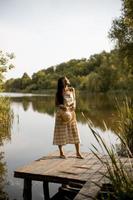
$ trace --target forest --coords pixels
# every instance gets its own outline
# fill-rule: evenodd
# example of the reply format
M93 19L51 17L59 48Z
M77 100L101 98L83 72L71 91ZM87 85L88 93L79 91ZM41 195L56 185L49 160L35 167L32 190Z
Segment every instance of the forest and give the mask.
M87 58L77 59L72 59L67 62L61 63L55 66L52 66L46 69L41 69L35 73L33 73L31 77L25 72L24 72L23 76L15 79L10 79L5 82L3 86L5 91L10 92L42 92L48 89L55 89L56 87L58 78L62 76L66 76L70 79L72 86L80 90L86 90L89 92L102 92L104 93L110 91L129 91L129 92L133 90L133 28L133 0L122 0L121 17L117 18L112 21L112 25L109 31L108 35L109 39L115 43L114 49L109 52L104 51L98 54L94 54Z

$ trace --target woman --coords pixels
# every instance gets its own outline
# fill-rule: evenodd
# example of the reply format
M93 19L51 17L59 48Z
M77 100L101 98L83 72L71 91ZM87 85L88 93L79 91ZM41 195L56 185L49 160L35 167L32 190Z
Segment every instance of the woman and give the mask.
M53 144L58 146L60 154L60 158L65 158L65 156L63 150L63 145L68 144L75 144L76 152L76 157L79 158L83 158L81 154L80 153L80 146L79 148L80 141L77 126L75 110L76 105L75 96L75 92L74 88L70 87L70 83L67 77L62 77L60 78L59 78L57 86L56 99L55 103L57 108L56 118L55 123L54 135ZM67 111L67 115L66 113L65 111Z

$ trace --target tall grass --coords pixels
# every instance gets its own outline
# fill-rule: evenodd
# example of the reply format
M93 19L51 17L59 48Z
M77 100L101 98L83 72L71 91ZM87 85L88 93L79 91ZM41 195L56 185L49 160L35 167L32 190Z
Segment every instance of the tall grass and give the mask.
M93 123L88 119L83 114L93 135L95 138L99 146L99 148L98 148L92 144L94 150L91 150L92 152L98 159L104 167L107 172L107 173L103 172L103 174L105 173L105 177L109 180L109 184L111 184L111 187L113 192L111 194L110 191L106 191L106 199L104 195L99 199L116 200L133 200L133 165L130 159L131 155L130 149L129 148L125 140L126 139L119 135L118 136L125 149L126 147L127 157L128 158L123 158L118 156L115 146L113 144L109 146L108 146L104 140L100 135L94 128ZM99 153L99 149L102 150L103 153L107 155L102 160ZM126 164L124 162L125 160Z
M125 148L125 144L123 144L123 140L125 142L131 153L130 156L132 156L133 152L133 103L131 99L126 97L125 98L121 105L117 99L116 100L116 105L118 116L118 120L116 125L117 125L116 133L121 139L121 143L120 152L118 152L122 155L126 155L127 151L127 148Z
M11 128L13 117L13 113L11 109L10 100L9 98L5 97L0 97L0 143L2 143L3 139L10 139L10 135L12 134L10 134Z
M2 142L6 140L5 139L9 140L11 137L11 128L13 117L13 113L11 109L10 100L9 98L5 97L0 97L0 146L4 143ZM0 200L7 200L8 198L6 192L4 190L4 186L6 183L6 175L7 171L6 168L6 164L3 159L3 152L0 152Z

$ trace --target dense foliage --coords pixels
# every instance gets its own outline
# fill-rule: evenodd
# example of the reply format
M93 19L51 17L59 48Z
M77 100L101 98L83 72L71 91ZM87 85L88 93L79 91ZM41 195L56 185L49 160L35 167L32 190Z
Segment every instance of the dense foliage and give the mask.
M122 0L122 11L121 16L113 21L111 31L110 29L109 37L116 42L116 49L118 49L118 55L120 59L119 60L120 65L122 74L122 81L126 79L126 84L127 86L132 88L131 84L133 79L133 38L133 1L131 0Z

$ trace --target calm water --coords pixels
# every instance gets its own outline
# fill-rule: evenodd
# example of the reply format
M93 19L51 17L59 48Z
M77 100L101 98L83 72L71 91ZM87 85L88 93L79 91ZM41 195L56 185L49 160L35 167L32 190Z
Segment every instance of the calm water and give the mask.
M1 152L3 152L3 157L0 161L3 166L3 173L1 176L5 177L7 182L3 189L3 191L5 190L10 200L20 200L24 198L22 198L23 186L23 180L14 178L13 173L16 168L27 164L57 149L57 147L52 145L54 124L55 109L54 104L54 96L49 94L43 95L19 94L14 94L6 93L0 95L10 96L12 101L11 105L14 113L14 118L11 132L10 136L3 138L3 142L0 147ZM93 122L95 127L106 141L109 145L111 141L112 143L116 143L116 137L114 133L115 128L117 125L117 115L115 107L115 96L109 95L92 95L82 94L77 93L77 116L78 126L80 134L81 140L81 151L85 151L89 152L91 148L92 150L91 143L98 147L98 145L95 140L86 123L86 122L81 113L82 111ZM43 194L42 183L38 182L33 182L33 200L43 200ZM58 184L50 184L50 192L52 196L56 192L58 188ZM64 150L75 150L73 145L66 145ZM104 129L103 121L105 121L108 127L108 131ZM119 95L120 102L123 97Z

